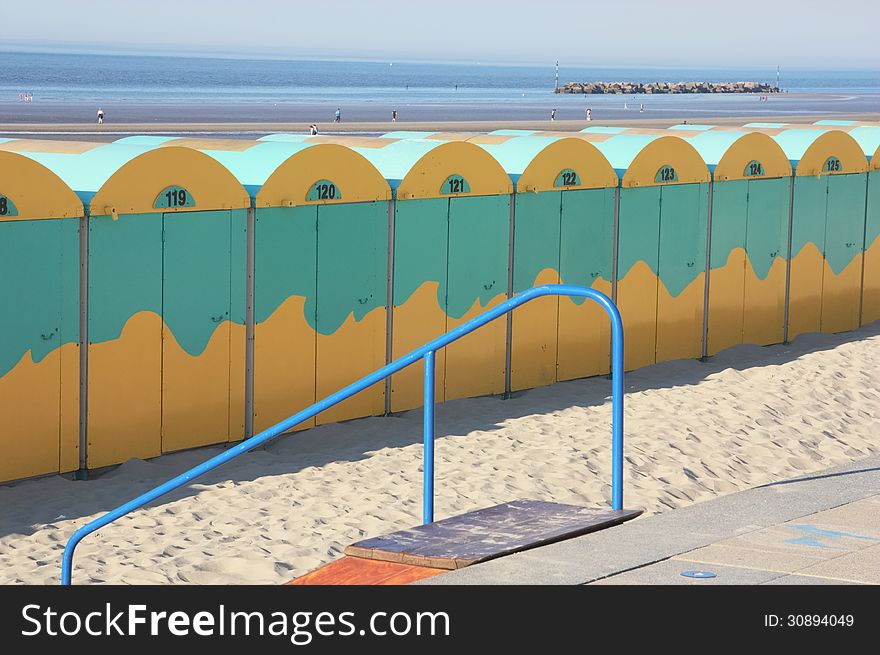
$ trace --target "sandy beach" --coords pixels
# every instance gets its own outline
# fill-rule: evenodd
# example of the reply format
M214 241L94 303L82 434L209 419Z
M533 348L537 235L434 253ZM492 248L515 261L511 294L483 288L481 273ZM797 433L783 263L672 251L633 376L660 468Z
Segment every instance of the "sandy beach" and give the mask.
M78 548L74 581L80 583L283 583L337 557L347 543L418 524L421 505L421 410L389 417L364 419L308 430L243 456L181 490L87 538ZM654 514L736 491L880 454L880 322L843 335L803 335L789 345L735 347L705 362L687 360L656 365L627 375L625 470L625 505ZM493 397L450 402L437 408L437 519L516 498L535 498L591 506L606 505L610 494L610 384L606 378L592 378L523 392L506 401ZM220 451L214 446L162 457L151 461L132 460L84 483L56 476L0 486L0 583L57 583L60 557L66 539L79 525Z
M101 126L91 123L76 122L64 123L45 122L25 123L0 123L0 136L19 138L81 138L111 141L126 135L148 133L191 135L200 134L216 134L249 138L256 138L270 133L285 132L308 133L309 122L237 122L170 122L106 123ZM589 125L583 120L508 120L497 119L478 121L401 121L397 123L386 121L367 121L335 123L317 123L320 134L380 134L396 130L451 132L487 132L499 129L578 131ZM696 121L686 116L651 118L639 114L637 118L592 120L591 125L663 128L678 124L686 120L707 124L739 126L750 122L772 122L809 124L829 117L821 114L765 115L750 115L705 117ZM880 112L869 113L835 114L835 119L875 122L880 121Z

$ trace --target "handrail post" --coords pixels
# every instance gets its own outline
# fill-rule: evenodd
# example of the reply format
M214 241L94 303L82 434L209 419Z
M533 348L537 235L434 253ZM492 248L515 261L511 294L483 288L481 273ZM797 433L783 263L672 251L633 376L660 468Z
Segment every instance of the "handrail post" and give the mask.
M434 431L435 369L435 351L429 350L424 356L424 390L423 413L424 426L423 439L423 524L431 524L434 519Z
M623 510L623 435L624 375L624 331L621 317L614 303L603 303L611 321L612 329L612 510Z

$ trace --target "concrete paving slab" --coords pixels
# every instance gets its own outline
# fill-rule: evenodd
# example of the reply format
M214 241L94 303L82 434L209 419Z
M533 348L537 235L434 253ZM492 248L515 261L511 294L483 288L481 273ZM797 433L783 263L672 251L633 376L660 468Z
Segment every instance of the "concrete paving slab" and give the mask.
M842 581L857 582L869 584L880 584L880 545L878 545L843 555L837 558L830 560L802 569L798 573L802 575L818 576Z
M785 575L778 572L772 571L712 565L708 567L704 564L685 560L667 560L616 575L590 583L596 585L679 585L706 586L731 585L750 585L763 584ZM716 574L716 578L702 579L681 576L682 572L691 570L708 570Z
M582 584L684 554L711 544L876 496L880 493L880 457L875 456L832 469L725 496L661 514L645 517L617 527L469 567L422 581L415 584ZM803 556L800 563L804 566L820 563L820 558ZM788 573L798 565L790 560L787 564L777 563L777 567ZM768 569L763 563L749 559L755 569Z
M799 575L796 574L792 575L784 575L759 584L768 585L857 585L861 583L847 582L827 578Z
M821 562L820 558L794 552L777 552L725 545L723 543L713 544L697 550L689 552L679 557L689 561L700 562L703 566L711 564L731 566L745 568L757 568L784 573L792 573Z
M853 532L861 536L880 540L880 496L874 497L810 515L796 521L816 525L845 527L849 532Z

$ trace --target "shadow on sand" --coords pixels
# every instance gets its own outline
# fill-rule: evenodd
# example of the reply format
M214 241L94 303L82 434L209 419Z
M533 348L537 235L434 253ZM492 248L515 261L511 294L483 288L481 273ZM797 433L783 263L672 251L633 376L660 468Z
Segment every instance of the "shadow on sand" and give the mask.
M53 476L0 485L0 537L11 533L30 534L57 520L74 519L110 510L223 451L220 445L160 456L152 461L132 460L93 475L90 481L73 482L69 477ZM357 419L289 434L263 448L247 453L150 504L155 507L197 494L205 485L234 484L337 462L362 460L378 450L422 443L422 413L420 409L385 417ZM556 384L513 394L513 398L488 397L451 401L436 407L436 438L498 429L505 421L530 415L551 413L573 407L600 406L610 401L610 381L603 376ZM880 321L854 331L835 335L817 334L802 335L789 344L769 346L736 346L704 361L686 360L662 363L626 374L627 395L648 390L696 384L728 368L741 371L757 367L784 364L814 352L830 350L844 344L880 335ZM797 480L773 483L787 485Z

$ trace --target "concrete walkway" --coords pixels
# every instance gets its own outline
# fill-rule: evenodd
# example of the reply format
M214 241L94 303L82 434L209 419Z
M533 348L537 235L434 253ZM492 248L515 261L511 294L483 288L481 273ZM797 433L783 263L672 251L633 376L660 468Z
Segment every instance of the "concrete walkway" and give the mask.
M458 570L416 584L786 584L880 584L880 457L873 457L838 468L729 495L676 510L644 518L609 529ZM715 578L686 578L680 574L692 570L713 572Z

